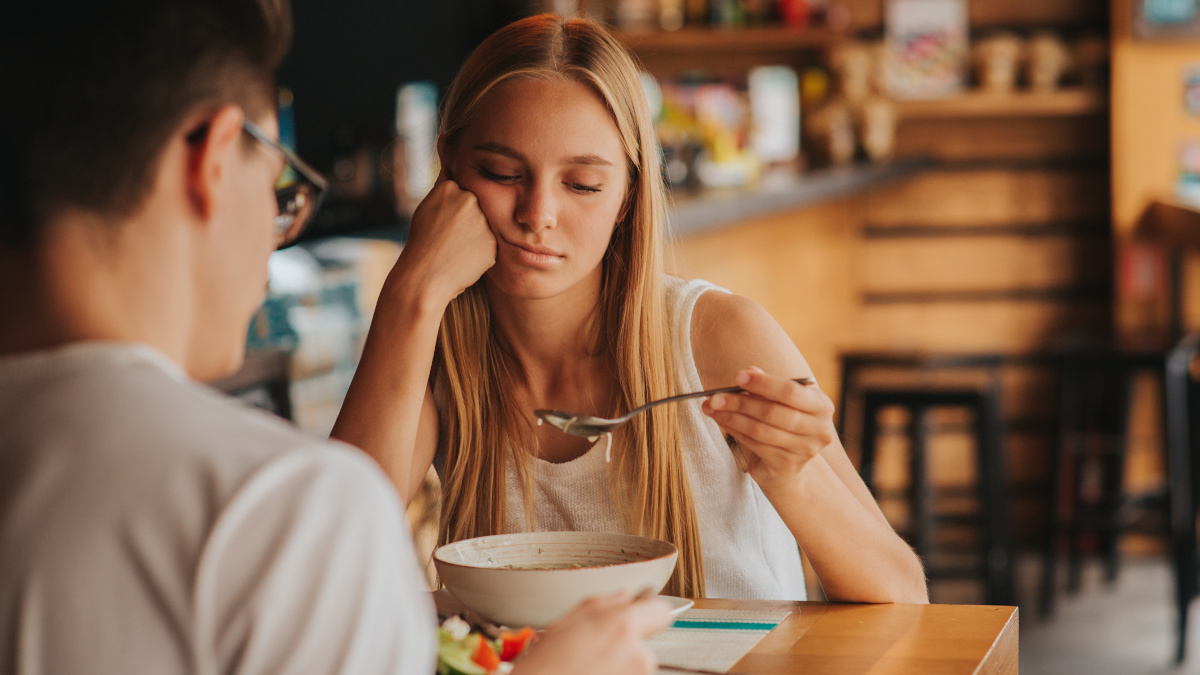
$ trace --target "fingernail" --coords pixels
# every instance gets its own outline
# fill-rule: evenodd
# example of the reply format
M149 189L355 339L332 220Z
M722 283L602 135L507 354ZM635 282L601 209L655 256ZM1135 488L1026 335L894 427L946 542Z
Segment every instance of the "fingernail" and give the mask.
M744 370L739 372L735 378L735 383L739 386L744 386L749 382L750 378L750 374L749 370Z
M709 404L712 409L722 409L726 407L726 403L725 396L721 395L716 395L710 398Z

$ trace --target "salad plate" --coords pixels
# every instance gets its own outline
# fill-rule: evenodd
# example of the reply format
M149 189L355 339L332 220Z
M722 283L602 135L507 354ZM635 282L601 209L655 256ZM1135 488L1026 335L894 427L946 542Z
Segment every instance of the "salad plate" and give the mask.
M673 596L659 595L660 598L669 602L671 606L671 614L677 616L694 605L694 600Z

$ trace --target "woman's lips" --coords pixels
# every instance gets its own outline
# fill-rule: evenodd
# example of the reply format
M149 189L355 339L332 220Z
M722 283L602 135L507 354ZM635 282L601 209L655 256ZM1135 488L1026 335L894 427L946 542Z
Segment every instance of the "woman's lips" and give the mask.
M523 244L519 244L505 240L520 261L531 266L540 267L548 267L559 263L563 259L562 255L548 248L534 245Z

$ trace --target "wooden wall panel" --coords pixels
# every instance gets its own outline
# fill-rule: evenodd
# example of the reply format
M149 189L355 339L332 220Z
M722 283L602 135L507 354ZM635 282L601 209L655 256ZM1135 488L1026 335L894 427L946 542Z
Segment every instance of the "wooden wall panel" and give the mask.
M1108 325L1109 307L1106 301L1071 303L1009 301L997 302L898 303L867 306L863 310L862 347L884 350L947 352L1031 352L1057 343L1063 336L1082 329L1098 330Z
M1032 289L1064 289L1082 286L1106 285L1111 276L1108 238L1067 236L1006 236L928 237L869 239L864 247L862 262L864 293L927 293L931 292Z
M927 226L967 227L1032 223L1036 224L1093 221L1104 228L1109 216L1109 182L1106 169L1071 170L1019 170L996 168L991 169L932 171L905 183L870 196L867 200L866 222L869 227L922 225Z
M1044 118L966 119L953 120L939 119L903 120L897 126L896 155L902 157L926 157L954 161L993 159L1049 160L1071 158L1106 159L1108 150L1105 140L1109 126L1105 115L1080 118L1048 117Z
M1056 374L1051 369L1044 366L1031 364L1008 366L1001 370L1000 379L1003 394L1002 407L1004 418L1012 423L1024 426L1031 422L1041 422L1045 428L1029 430L1036 431L1049 432L1054 415Z

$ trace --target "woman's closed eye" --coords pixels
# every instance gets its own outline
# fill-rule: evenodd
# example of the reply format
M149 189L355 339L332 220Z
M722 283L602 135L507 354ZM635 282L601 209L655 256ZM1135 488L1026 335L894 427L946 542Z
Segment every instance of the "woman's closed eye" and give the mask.
M484 178L491 181L503 184L508 184L513 183L520 179L521 175L510 175L494 172L484 167L480 166L477 169L480 175Z
M482 166L477 166L477 170L481 176L487 180L501 184L512 184L521 180L522 176L519 174L506 174L490 170ZM602 189L602 185L598 184L591 184L574 181L563 181L563 185L569 189L578 193L584 194L599 193Z
M602 185L590 185L573 182L564 182L565 185L572 190L581 193L597 193L601 191Z

